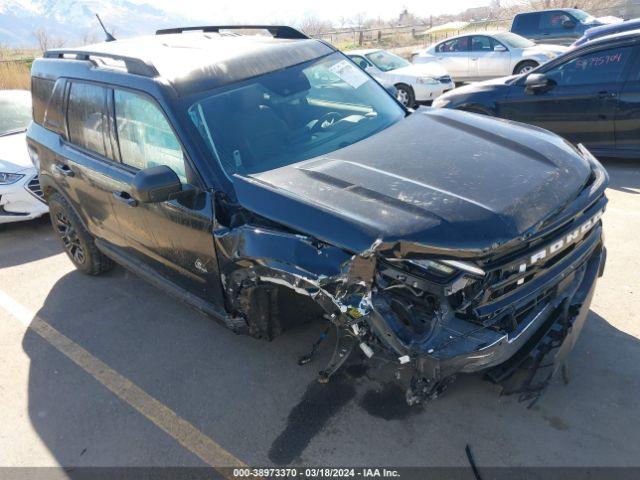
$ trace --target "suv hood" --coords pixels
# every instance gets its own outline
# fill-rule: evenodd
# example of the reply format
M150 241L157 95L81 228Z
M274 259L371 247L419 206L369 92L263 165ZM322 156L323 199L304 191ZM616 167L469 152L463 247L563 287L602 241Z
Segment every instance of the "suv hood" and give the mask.
M358 253L369 249L378 240L391 243L405 241L436 249L489 250L540 228L541 223L557 214L577 196L590 175L590 164L560 137L538 128L454 110L423 108L379 133L350 146L320 157L250 176L236 176L234 181L239 202L246 208L262 216L336 246Z
M25 132L19 132L0 136L0 172L9 173L16 173L26 169L33 168L27 149L26 136Z

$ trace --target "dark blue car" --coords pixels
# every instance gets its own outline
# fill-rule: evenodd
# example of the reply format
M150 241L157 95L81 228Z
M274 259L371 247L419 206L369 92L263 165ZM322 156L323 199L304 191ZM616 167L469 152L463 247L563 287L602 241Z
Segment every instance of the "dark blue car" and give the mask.
M633 30L640 29L640 18L637 18L619 23L604 25L588 29L583 36L574 42L572 46L577 47L595 39L614 34Z

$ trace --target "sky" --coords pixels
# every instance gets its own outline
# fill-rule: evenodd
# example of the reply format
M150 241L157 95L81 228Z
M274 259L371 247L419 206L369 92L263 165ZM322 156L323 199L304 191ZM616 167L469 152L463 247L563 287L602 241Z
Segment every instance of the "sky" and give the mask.
M339 23L340 17L350 18L362 12L369 18L391 19L397 16L403 8L407 8L410 12L422 17L447 13L457 13L471 7L489 5L489 0L338 0L134 0L143 3L147 3L171 12L181 13L191 17L200 14L206 18L214 18L218 21L242 23L294 23L308 15L313 15L321 19Z

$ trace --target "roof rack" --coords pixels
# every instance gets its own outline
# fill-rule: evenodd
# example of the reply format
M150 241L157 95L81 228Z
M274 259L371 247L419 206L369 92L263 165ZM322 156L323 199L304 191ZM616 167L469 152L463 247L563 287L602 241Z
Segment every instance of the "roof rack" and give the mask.
M289 39L308 39L309 37L302 32L290 26L274 25L220 25L216 26L203 26L181 27L157 30L155 35L176 34L191 31L213 32L217 33L221 30L267 30L274 38Z
M160 75L157 69L152 65L139 58L131 57L105 52L95 52L83 50L63 49L47 50L44 55L44 58L56 59L63 59L69 56L74 56L76 60L89 61L97 65L96 59L102 59L106 58L123 62L126 68L128 73L149 77L155 77Z

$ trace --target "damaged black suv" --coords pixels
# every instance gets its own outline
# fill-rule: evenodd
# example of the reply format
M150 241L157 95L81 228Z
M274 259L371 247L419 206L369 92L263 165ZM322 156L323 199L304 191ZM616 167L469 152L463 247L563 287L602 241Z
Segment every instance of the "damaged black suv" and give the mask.
M52 50L34 62L32 72L34 120L28 131L28 143L51 214L52 223L73 263L83 272L97 276L118 262L238 332L269 339L297 324L318 317L336 329L335 352L319 378L326 382L355 348L386 362L406 384L409 403L437 396L457 373L482 372L513 392L538 393L563 364L585 321L596 282L606 262L600 219L606 204L607 173L591 154L542 129L458 111L421 108L415 111L404 109L390 93L335 48L288 27L263 26L271 35L246 34L249 27L211 27L159 30L156 35L70 50Z

